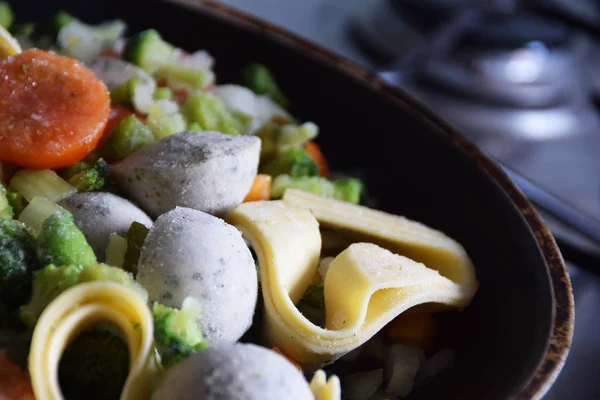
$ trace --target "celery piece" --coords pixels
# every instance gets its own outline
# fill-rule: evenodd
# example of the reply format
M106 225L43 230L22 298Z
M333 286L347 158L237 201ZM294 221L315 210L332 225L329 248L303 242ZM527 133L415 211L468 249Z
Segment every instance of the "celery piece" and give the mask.
M109 265L121 268L123 266L127 249L127 240L115 233L114 233L109 236L109 239L105 254L105 263Z
M174 97L173 92L170 88L166 87L157 87L154 92L153 95L153 99L156 100L173 100Z
M142 83L137 77L132 77L119 85L113 88L110 93L111 103L114 105L119 105L134 109L133 100L136 88Z
M283 148L300 146L311 140L315 139L318 135L319 130L317 125L311 122L306 122L299 126L294 124L283 125L280 129L280 132L278 140L278 147Z
M51 201L56 203L65 198L77 192L75 188L51 170L40 170L24 169L16 172L10 181L10 187L20 193L26 200L30 201L35 197L44 197Z
M123 59L140 67L149 73L153 73L164 64L173 60L175 55L175 47L169 43L162 39L161 35L154 29L149 29L141 32L129 39L123 53Z
M135 220L130 226L126 235L127 245L126 251L123 264L123 268L128 271L133 273L135 276L137 273L137 267L141 249L149 231L147 227Z
M11 5L6 2L0 2L0 26L4 27L7 31L11 26L14 19L14 15L12 10L10 6Z
M5 187L1 184L0 185L0 219L7 218L12 218L13 216L13 211L7 197L7 191Z
M182 132L186 130L188 125L182 115L177 112L169 113L164 110L160 103L154 103L150 105L147 120L148 125L153 132L156 139L161 139L176 133Z
M285 191L289 188L293 188L306 191L326 197L333 198L335 193L335 184L324 178L318 176L304 177L293 177L284 174L278 176L273 180L271 190L271 197L275 199L282 197Z
M183 86L192 88L193 89L204 89L210 84L214 82L215 78L214 74L211 70L201 71L195 70L176 63L165 63L159 67L154 76L158 81L163 79L167 81L168 86L175 87Z
M154 137L150 128L138 120L135 116L131 115L124 118L117 125L107 141L103 146L103 152L109 160L119 160L139 150L154 141Z
M183 115L191 122L197 122L203 130L214 131L229 134L241 134L247 131L252 119L251 117L241 112L232 110L226 105L222 99L210 93L194 93L187 98L182 108Z
M17 219L22 222L36 232L40 232L44 221L50 216L59 211L63 210L63 208L49 200L43 197L34 197L28 205L23 210Z

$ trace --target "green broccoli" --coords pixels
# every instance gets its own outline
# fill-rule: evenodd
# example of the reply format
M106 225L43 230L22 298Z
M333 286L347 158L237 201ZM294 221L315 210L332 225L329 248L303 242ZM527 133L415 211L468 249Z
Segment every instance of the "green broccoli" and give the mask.
M176 63L166 63L159 67L157 71L154 74L155 79L160 80L166 80L167 84L172 87L183 86L195 89L203 89L214 82L215 76L213 72L208 70L204 71L195 70Z
M129 354L127 344L120 336L100 326L96 326L91 329L84 331L68 345L61 357L58 373L60 386L66 398L107 399L118 399L128 375L129 369Z
M42 224L42 229L37 238L36 247L38 256L43 265L55 264L56 265L90 265L96 263L96 257L90 245L88 244L84 235L75 224L73 215L65 210L61 210L48 217Z
M14 19L14 15L12 10L10 6L11 5L6 2L0 2L0 26L4 27L7 31L11 26Z
M268 95L271 99L286 109L289 105L289 101L279 87L274 76L264 64L252 64L245 67L242 72L242 76L243 84L257 94L261 95L264 94Z
M123 266L124 269L133 273L133 274L137 274L137 267L141 249L149 231L147 227L135 220L130 226L126 234L127 246Z
M324 309L325 305L324 294L324 280L319 280L321 281L311 283L306 290L301 299L301 301L310 306L314 308L320 309Z
M289 188L293 188L310 192L319 195L356 204L360 202L364 186L359 180L352 178L344 179L333 181L318 176L304 177L293 177L289 175L279 175L273 180L271 190L271 197L275 199L282 197L285 191Z
M148 297L146 290L134 280L133 276L120 268L110 266L103 264L95 264L87 266L77 265L70 265L59 267L51 264L33 273L32 293L30 301L20 308L20 318L28 327L33 327L46 306L50 304L56 297L66 290L80 283L95 281L109 281L118 283L134 290L146 301Z
M158 70L163 65L173 60L175 52L175 47L169 43L162 39L161 35L154 29L148 29L137 34L128 41L123 53L123 59L138 66L152 74Z
M262 142L261 147L261 163L265 162L273 158L279 153L292 148L301 148L303 145L317 137L319 132L318 126L311 122L306 122L299 126L286 118L279 116L275 116L260 127L260 129L256 132L256 136L260 137Z
M120 160L146 146L154 141L154 136L151 129L134 116L132 115L126 117L119 122L104 145L101 150L102 155L111 161Z
M0 183L0 219L7 218L12 218L14 214L11 206L7 197L7 191L5 187Z
M319 175L319 167L307 152L300 148L290 148L282 152L264 165L260 167L260 173L276 176L286 174L294 178L315 176Z
M68 182L80 192L103 191L110 185L109 167L102 157L93 165L90 165L84 162L80 162L77 168L79 172L75 172L75 166L69 167L71 168L70 175L66 178Z
M21 222L11 219L0 219L0 301L8 306L14 307L19 306L27 300L31 292L31 286L32 272L41 267L35 250L35 240L31 231Z
M59 10L54 16L47 30L49 35L55 40L60 30L65 26L70 23L79 20L70 14L63 10Z
M240 134L245 133L248 129L252 120L252 117L236 110L230 109L221 98L209 93L194 93L187 98L182 108L183 114L190 122L197 122L202 130L213 131L229 134Z
M14 216L18 216L23 210L26 206L26 201L24 197L17 191L8 188L5 194L7 200L12 209Z
M119 85L113 88L110 92L111 104L116 105L120 105L132 109L134 108L133 101L134 96L136 88L142 83L141 80L135 77L132 77Z
M154 330L155 346L161 358L161 364L165 369L188 357L188 356L207 347L196 320L200 312L200 305L198 301L192 297L188 297L184 301L180 310L168 307L158 303L154 303L152 307L152 312L154 324Z

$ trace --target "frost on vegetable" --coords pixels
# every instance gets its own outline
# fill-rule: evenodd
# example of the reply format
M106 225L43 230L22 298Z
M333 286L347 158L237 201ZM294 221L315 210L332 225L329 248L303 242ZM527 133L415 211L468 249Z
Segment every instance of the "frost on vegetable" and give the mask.
M124 35L126 29L126 25L123 21L115 20L99 25L90 25L74 20L61 27L57 35L57 43L64 54L70 57L76 58L80 60L88 60L98 55L106 48Z
M309 192L326 197L344 201L356 204L360 202L363 190L363 185L359 180L352 178L344 179L333 181L317 176L305 176L295 177L285 174L276 177L273 181L271 195L274 198L281 198L288 188L293 188Z
M99 152L110 161L116 160L120 160L138 151L155 140L152 130L144 124L136 117L132 115L126 117L119 122L107 141L105 142Z
M187 87L193 89L203 89L214 82L215 76L213 72L209 70L196 70L174 62L170 62L162 65L155 71L154 76L157 80L164 80L169 87L177 88L180 87Z
M180 308L188 296L199 299L202 309L196 320L208 346L236 342L251 325L255 309L258 288L254 260L239 231L222 220L205 213L187 208L179 207L160 216L154 223L144 242L140 256L136 280L148 290L150 301L157 302L169 307Z
M183 116L179 112L177 103L169 100L159 100L149 106L149 112L147 120L148 127L152 130L156 139L160 140L173 134L186 131L187 123Z
M202 132L187 131L182 133L177 133L154 143L118 162L111 165L111 174L120 190L129 198L136 202L153 218L179 206L188 207L216 215L221 215L239 205L249 191L257 171L261 140L253 136L233 136L215 132L206 131Z
M161 35L154 29L148 29L137 34L129 40L124 50L123 58L127 61L132 63L140 67L149 73L154 73L164 64L173 60L175 53L175 47L169 43L162 39Z
M274 176L283 175L288 175L293 178L304 177L311 177L319 175L319 169L317 164L305 150L298 148L291 148L280 153L260 168L260 172Z

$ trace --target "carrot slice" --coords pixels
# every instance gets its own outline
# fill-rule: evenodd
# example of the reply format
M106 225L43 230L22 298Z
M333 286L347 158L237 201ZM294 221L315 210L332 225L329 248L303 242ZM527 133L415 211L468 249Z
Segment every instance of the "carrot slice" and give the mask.
M278 347L274 346L273 348L272 346L272 350L281 355L284 357L301 371L302 371L302 369L300 365L294 360L281 351Z
M270 199L271 183L272 178L270 175L262 174L257 174L253 182L249 192L246 196L243 202L261 201Z
M0 78L2 82L0 86L0 161L8 161L27 168L50 169L65 167L81 160L93 150L101 136L108 117L110 105L109 92L104 83L79 61L37 49L31 49L0 61Z
M0 400L35 400L30 378L29 378L28 374L15 364L2 352L0 355Z
M324 156L321 151L319 146L314 142L310 141L304 145L304 149L317 164L319 169L320 176L325 177L328 175L328 166Z
M406 312L401 314L388 324L384 329L384 335L393 342L402 341L418 345L425 349L429 347L435 335L437 327L437 322L431 314L422 312Z

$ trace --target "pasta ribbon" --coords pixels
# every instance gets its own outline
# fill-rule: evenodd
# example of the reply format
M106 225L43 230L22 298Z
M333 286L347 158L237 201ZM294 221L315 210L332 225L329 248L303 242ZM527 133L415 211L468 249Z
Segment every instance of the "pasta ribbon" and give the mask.
M392 232L388 238L398 248L403 248L416 257L431 259L433 267L444 271L445 277L435 270L404 256L396 254L373 243L354 243L344 250L331 263L324 282L326 323L324 328L314 324L302 315L295 305L301 298L316 270L320 255L321 241L318 218L323 221L328 214L325 209L320 213L309 207L292 204L285 200L241 204L227 216L227 221L240 229L258 256L265 313L263 335L268 346L276 346L299 363L305 371L317 370L363 344L399 314L419 304L432 303L454 308L464 307L470 302L475 292L475 275L473 266L460 245L444 235L422 225L405 220L398 220L393 216L378 215L380 222L368 220L368 210L353 210L353 215L346 216L350 225L361 226L360 218L366 217L369 224L377 224L385 232ZM403 233L393 232L392 226L399 221L406 225L395 228ZM330 212L338 212L338 204L330 204Z
M59 400L63 398L58 382L58 369L61 356L68 344L82 332L97 322L106 322L114 324L122 331L128 345L130 360L130 370L121 395L121 400L145 400L149 398L153 385L153 379L157 371L153 351L153 326L151 313L144 300L134 291L113 282L98 282L83 283L65 291L50 303L38 320L33 335L28 363L33 389L37 400Z

